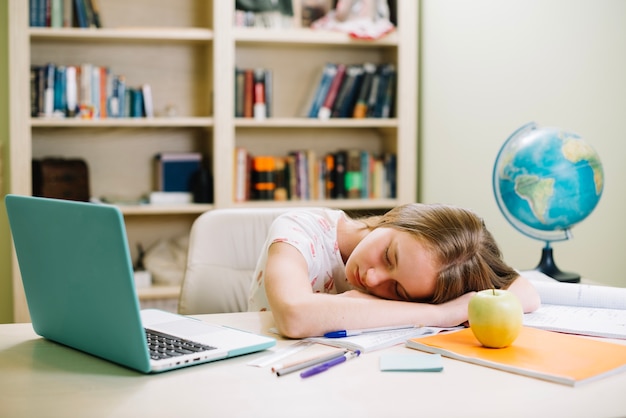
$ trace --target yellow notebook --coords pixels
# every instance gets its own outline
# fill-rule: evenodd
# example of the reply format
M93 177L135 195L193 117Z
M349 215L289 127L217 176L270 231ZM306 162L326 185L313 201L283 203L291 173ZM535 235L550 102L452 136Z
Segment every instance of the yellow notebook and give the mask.
M510 372L573 386L601 378L611 374L626 370L626 346L605 341L595 340L583 337L542 330L523 326L521 333L511 346L499 349L486 348L479 343L469 327L460 331L420 338L412 338L406 342L408 347L472 363Z

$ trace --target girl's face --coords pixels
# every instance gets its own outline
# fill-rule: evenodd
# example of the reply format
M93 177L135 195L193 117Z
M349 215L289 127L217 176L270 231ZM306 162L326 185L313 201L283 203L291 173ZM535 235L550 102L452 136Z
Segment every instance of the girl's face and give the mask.
M346 263L346 274L349 282L360 290L385 299L406 301L427 300L434 294L437 274L437 266L433 255L417 238L406 232L387 227L382 227L374 230L366 235L353 250Z

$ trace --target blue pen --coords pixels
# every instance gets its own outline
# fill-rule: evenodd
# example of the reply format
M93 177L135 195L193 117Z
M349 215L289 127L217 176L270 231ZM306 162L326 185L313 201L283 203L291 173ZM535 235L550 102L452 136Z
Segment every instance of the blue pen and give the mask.
M368 329L352 330L340 330L326 333L323 337L330 338L342 338L346 337L359 335L367 333L381 332L386 331L407 329L412 328L417 328L413 325L398 325L400 326L395 326L375 328Z
M346 352L343 356L342 356L306 370L300 374L300 378L305 378L316 375L325 371L332 367L340 364L350 359L358 357L360 354L360 350Z

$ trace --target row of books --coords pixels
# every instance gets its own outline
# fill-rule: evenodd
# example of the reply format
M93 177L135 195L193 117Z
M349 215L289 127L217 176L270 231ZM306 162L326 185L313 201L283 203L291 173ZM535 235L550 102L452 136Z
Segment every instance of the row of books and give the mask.
M70 117L93 118L122 117L153 117L152 93L150 85L146 84L136 88L127 86L124 75L112 74L108 67L89 64L75 65L56 65L52 63L39 66L31 66L30 80L31 84L31 117Z
M98 28L102 27L101 22L99 8L97 0L29 0L29 23L31 27L45 27L62 28L60 27Z
M357 64L327 63L322 70L320 79L315 88L310 104L307 117L324 119L333 118L389 118L394 116L395 112L396 82L397 75L395 66L390 63L376 65L371 63Z
M235 68L235 116L247 118L264 119L272 115L272 74L271 70L263 68Z
M251 200L307 200L396 198L396 155L391 153L376 155L364 150L355 149L341 150L320 155L312 150L296 150L285 156L255 156L250 154L248 150L238 146L235 150L235 173L234 196L236 201L241 202Z

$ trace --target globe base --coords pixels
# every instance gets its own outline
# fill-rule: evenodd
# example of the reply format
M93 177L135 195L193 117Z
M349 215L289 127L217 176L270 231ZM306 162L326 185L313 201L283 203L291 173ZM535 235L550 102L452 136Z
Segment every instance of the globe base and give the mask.
M554 261L552 248L548 246L543 248L540 262L535 269L536 270L549 276L556 280L561 282L574 283L579 283L581 279L580 275L576 273L570 272L564 272L559 269L556 265Z

